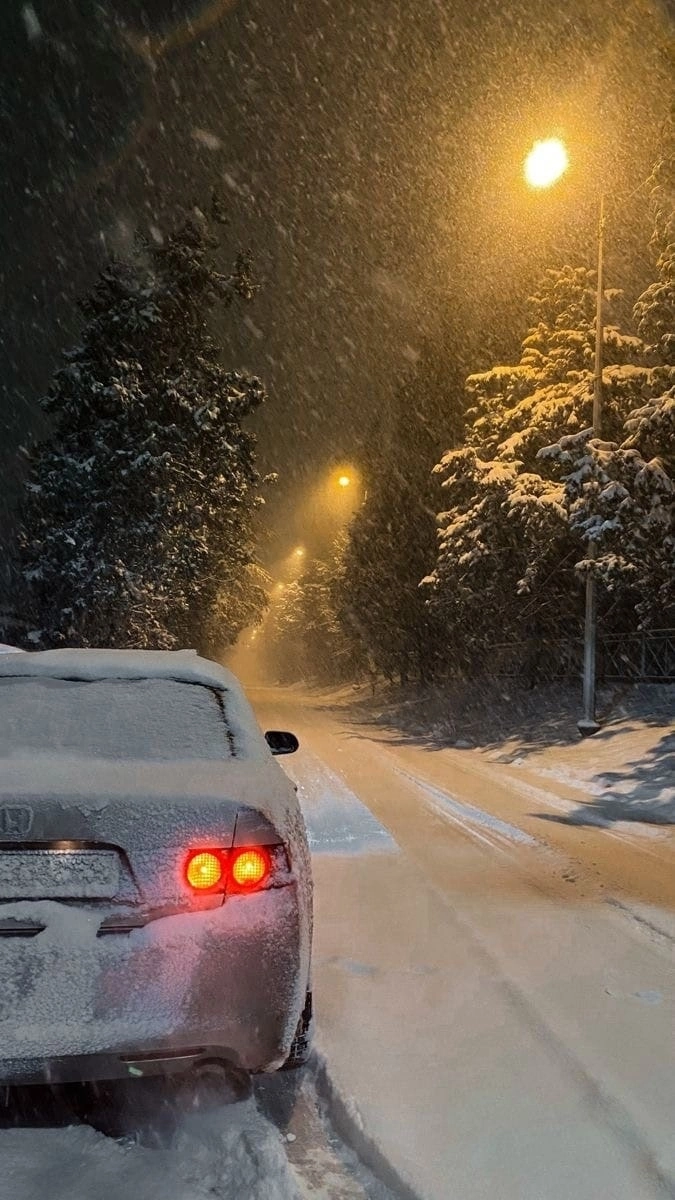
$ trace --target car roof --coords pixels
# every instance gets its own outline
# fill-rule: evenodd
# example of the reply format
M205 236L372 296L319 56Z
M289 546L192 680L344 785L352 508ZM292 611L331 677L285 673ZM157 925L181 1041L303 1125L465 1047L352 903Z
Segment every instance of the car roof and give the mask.
M241 692L241 685L233 674L216 663L201 657L193 650L169 651L86 649L77 648L0 655L0 677L46 678L89 681L108 679L164 679L201 685L223 691Z

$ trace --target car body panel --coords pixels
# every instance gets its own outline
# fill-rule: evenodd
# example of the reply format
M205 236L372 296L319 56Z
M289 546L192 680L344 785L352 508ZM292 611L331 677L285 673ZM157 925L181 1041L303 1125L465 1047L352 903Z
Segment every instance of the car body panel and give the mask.
M127 1061L146 1056L192 1055L205 1048L240 1067L253 1071L275 1068L286 1059L304 999L304 990L298 986L303 935L295 885L250 896L230 896L218 909L174 915L152 922L145 928L103 938L97 935L97 914L48 902L23 905L23 916L45 924L43 932L34 938L0 938L0 976L4 984L0 1001L0 1077L4 1083L41 1082L54 1077L58 1060L62 1079L68 1072L68 1063L76 1059L74 1078L97 1078L96 1063L86 1066L89 1055L107 1060L106 1077L128 1074Z

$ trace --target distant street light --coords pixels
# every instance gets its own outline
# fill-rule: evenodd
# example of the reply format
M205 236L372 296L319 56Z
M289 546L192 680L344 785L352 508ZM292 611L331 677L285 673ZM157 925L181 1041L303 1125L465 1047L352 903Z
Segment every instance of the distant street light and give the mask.
M351 480L349 476L344 474L339 477L338 481L338 485L342 488L348 488L351 484Z
M295 549L294 554L296 558L302 558L306 555L305 547L299 546Z
M596 575L594 564L597 550L595 542L590 541L587 558L591 564L586 574L584 645L583 713L577 724L581 736L590 736L599 730L600 726L596 718L596 662L597 616ZM600 193L597 241L597 276L592 432L594 439L601 436L603 393L602 362L603 338L603 254L604 232L604 194ZM532 186L540 188L550 186L558 180L568 167L569 159L566 148L559 139L549 139L535 143L525 160L524 169L526 181Z

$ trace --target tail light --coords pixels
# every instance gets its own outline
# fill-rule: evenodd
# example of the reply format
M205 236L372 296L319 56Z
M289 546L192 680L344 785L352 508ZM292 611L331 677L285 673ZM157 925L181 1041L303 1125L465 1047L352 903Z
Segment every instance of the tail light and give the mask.
M231 878L238 887L243 890L252 890L262 887L270 872L271 863L269 853L263 848L236 850L231 858L230 869Z
M221 853L210 851L200 851L191 853L186 863L185 872L186 881L193 890L201 892L219 890L219 886L225 878L226 872L226 867Z
M225 849L195 849L189 852L184 865L184 880L190 890L196 894L224 894L256 892L283 882L288 876L288 860L283 846L267 847L247 847L229 851Z

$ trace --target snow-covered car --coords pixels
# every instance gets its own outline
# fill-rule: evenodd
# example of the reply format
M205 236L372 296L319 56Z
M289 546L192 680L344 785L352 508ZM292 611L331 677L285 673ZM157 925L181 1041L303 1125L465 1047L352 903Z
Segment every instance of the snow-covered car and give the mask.
M287 732L262 734L238 681L231 673L192 652L62 650L0 656L0 1083L65 1082L178 1072L218 1061L252 1073L300 1064L308 1055L311 1020L310 965L312 917L310 860L304 824L293 785L273 756L297 750L297 740Z

